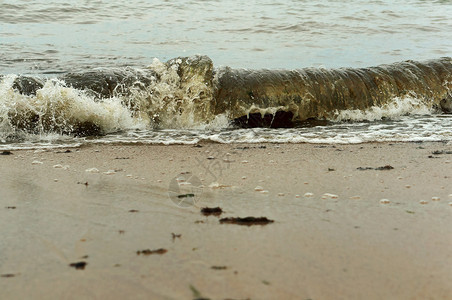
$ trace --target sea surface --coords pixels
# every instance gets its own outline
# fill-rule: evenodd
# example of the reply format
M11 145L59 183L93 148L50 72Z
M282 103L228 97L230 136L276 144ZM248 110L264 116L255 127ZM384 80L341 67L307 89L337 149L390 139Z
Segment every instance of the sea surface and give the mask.
M452 56L452 1L337 1L331 0L309 1L147 1L141 0L80 1L6 0L0 2L0 117L0 149L6 149L77 146L88 143L182 143L193 144L203 141L227 143L273 142L278 143L355 143L389 141L452 141L452 115L438 109L423 95L413 93L387 99L386 103L360 109L341 107L331 114L318 116L319 122L298 123L294 128L238 128L230 124L234 112L221 112L205 118L197 118L197 98L174 89L182 80L166 62L174 58L206 55L213 63L214 80L225 70L233 69L248 70L323 70L347 68L363 68L411 60L420 62ZM102 98L68 84L63 78L70 73L84 74L102 72L137 73L152 70L158 78L139 83L152 86L149 94L138 99L135 93L117 94ZM31 93L20 92L14 82L23 77L38 79L42 84ZM73 126L89 121L100 129L100 135L74 134ZM192 106L173 106L188 97ZM265 107L256 99L259 109L275 108ZM450 86L447 75L442 84ZM140 105L147 110L135 110Z

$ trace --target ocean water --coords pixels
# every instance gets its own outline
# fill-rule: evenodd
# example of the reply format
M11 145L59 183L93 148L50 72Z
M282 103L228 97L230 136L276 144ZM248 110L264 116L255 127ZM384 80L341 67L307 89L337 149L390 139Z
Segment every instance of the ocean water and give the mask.
M224 143L238 142L351 143L382 141L452 141L452 116L445 110L438 109L439 97L450 98L451 75L447 72L417 73L409 81L418 80L416 86L422 86L422 91L436 90L432 93L398 89L399 93L388 94L386 99L358 106L359 98L324 113L317 109L315 114L309 116L300 111L305 97L299 97L294 108L286 100L273 103L249 86L240 86L242 76L248 76L244 70L256 70L253 78L271 76L260 69L307 70L296 73L328 73L330 69L353 68L351 73L367 73L365 68L411 60L423 62L452 56L452 1L259 1L35 1L8 0L0 2L0 80L0 149L74 146L87 143L195 143L206 140ZM231 125L232 119L252 113L273 114L277 111L294 111L295 126L291 128L237 128ZM207 74L187 83L181 76L181 69L166 61L178 57L189 57L206 54L212 61L212 86L204 82ZM115 84L115 91L101 97L73 80L68 83L70 73L79 74L80 81L85 84L93 78L108 78L110 73L124 74L136 80ZM236 88L248 91L247 107L232 106L231 102L244 99L218 98L222 86L218 84L230 69L237 70ZM386 82L395 87L400 73L408 74L414 71L401 65L394 78ZM23 92L31 85L27 78L32 78L41 82L29 93ZM86 126L96 127L101 135L83 134ZM218 111L219 100L228 101L228 109ZM322 122L304 122L303 115ZM310 81L310 85L325 85L326 81ZM22 87L18 89L17 81L26 78ZM379 82L379 78L366 75L370 81ZM191 73L187 71L184 76L199 76ZM128 92L118 92L124 85Z

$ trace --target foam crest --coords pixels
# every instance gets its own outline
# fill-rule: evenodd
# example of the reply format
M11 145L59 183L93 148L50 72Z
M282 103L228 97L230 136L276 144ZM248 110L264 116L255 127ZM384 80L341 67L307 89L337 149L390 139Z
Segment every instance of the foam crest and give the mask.
M108 99L96 100L82 91L66 86L64 82L57 80L47 80L42 88L37 90L35 95L23 95L12 87L16 76L6 76L0 83L0 133L4 138L10 135L14 135L22 131L35 134L55 133L62 134L75 133L82 134L105 134L121 130L146 127L146 123L138 117L133 117L131 112L121 99L114 97Z
M192 128L206 125L217 117L213 114L212 99L213 101L212 75L213 69L212 62L202 57L197 56L189 58L177 58L165 63L155 59L148 68L157 74L151 78L151 82L145 88L131 89L129 98L135 109L142 118L149 118L150 125L154 128L171 128L175 129Z
M411 115L427 115L435 112L431 105L427 105L423 100L415 97L407 96L405 97L395 97L389 102L380 106L373 106L364 110L344 110L340 111L336 110L333 114L331 120L336 122L347 121L375 121L385 119L397 119L402 116Z

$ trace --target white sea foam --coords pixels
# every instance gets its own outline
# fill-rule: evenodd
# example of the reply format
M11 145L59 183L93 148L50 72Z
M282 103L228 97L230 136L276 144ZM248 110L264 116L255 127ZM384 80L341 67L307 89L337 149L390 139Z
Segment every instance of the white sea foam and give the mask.
M386 118L391 119L396 119L406 115L428 115L433 112L433 108L425 103L422 99L410 96L404 97L395 97L389 102L381 106L373 106L365 110L348 110L336 111L331 119L333 121L339 122L344 121L370 121L381 120Z
M132 90L131 100L138 109L141 117L149 119L151 126L155 128L172 128L176 129L189 128L209 128L209 123L212 122L214 127L223 126L224 122L224 117L214 115L213 110L210 105L211 99L212 88L206 84L202 73L190 73L189 77L181 78L179 74L179 66L184 63L181 59L177 59L170 63L164 63L155 58L152 63L148 68L154 71L158 74L158 79L153 77L153 82L147 86L144 90L140 89Z
M140 118L134 118L128 109L119 98L113 97L99 101L79 90L70 87L66 87L64 82L57 80L48 80L41 89L37 90L36 95L24 95L12 88L16 76L6 76L0 83L0 135L4 138L8 135L16 133L20 129L37 134L60 133L71 132L77 124L91 123L98 127L102 133L108 133L126 129L144 129L146 126Z

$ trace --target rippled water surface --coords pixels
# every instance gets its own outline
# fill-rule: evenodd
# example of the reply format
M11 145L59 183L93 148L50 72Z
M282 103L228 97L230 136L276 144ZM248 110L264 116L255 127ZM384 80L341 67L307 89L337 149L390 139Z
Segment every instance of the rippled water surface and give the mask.
M178 56L198 54L210 55L216 65L253 68L298 68L308 66L345 67L361 67L410 59L419 60L451 55L452 1L365 1L361 0L343 1L328 0L314 1L153 1L134 0L126 1L66 1L6 0L0 2L0 73L56 73L101 66L121 65L142 66L149 64L154 56L163 61Z

